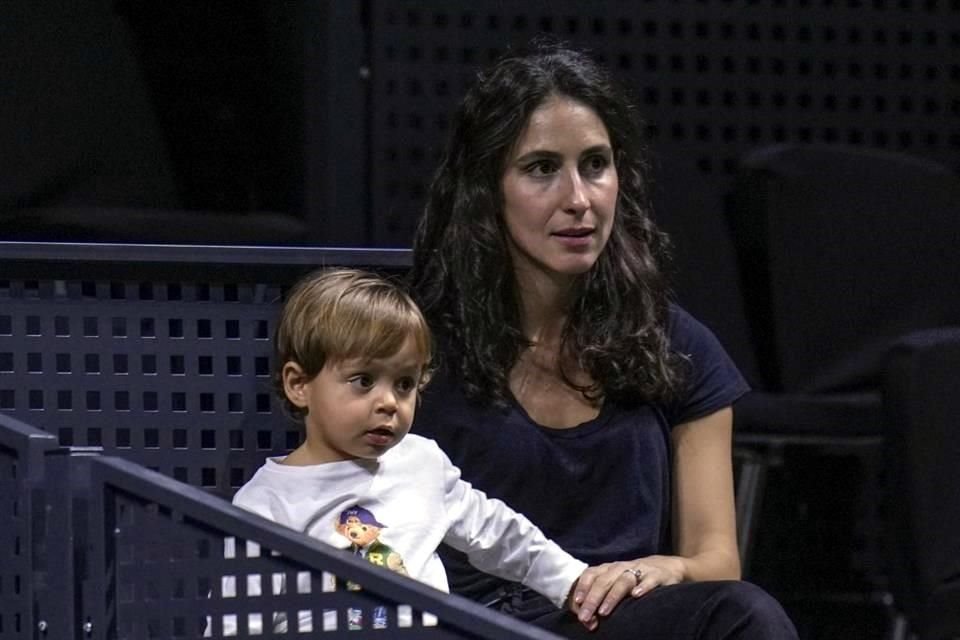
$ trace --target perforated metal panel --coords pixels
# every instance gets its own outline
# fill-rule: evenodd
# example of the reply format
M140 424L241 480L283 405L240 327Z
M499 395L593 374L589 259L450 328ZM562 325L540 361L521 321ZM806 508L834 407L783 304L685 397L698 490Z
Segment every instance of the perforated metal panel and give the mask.
M212 637L435 638L478 638L554 640L558 637L386 570L223 502L205 493L116 458L89 457L72 460L60 480L66 485L65 475L88 486L89 492L75 491L75 502L88 502L88 516L74 521L75 534L89 537L88 549L77 550L85 567L81 613L94 637L128 640Z
M298 444L297 425L285 425L273 406L269 387L271 326L280 296L280 288L183 282L163 283L118 281L18 280L0 286L0 298L4 302L0 317L0 408L56 434L63 445L102 446L193 485L225 489L238 486L246 478L239 468L226 469L227 477L216 477L228 451L258 450L266 452Z
M15 640L33 638L36 622L34 614L35 578L34 571L37 567L35 525L44 508L37 499L38 487L43 474L43 452L57 446L52 437L6 416L0 416L0 523L0 627L0 638Z
M77 261L63 261L62 246L49 245L50 254L4 266L3 274L18 276L0 281L0 410L57 436L63 446L95 446L192 485L229 496L248 479L267 455L279 455L299 445L302 427L283 414L270 387L272 335L284 291L300 275L320 265L351 264L387 272L401 268L382 255L365 252L247 248L225 256L232 264L216 264L222 249L192 247L172 259L162 258L176 247L136 248L118 252L115 246L88 245L75 249Z
M119 640L146 638L184 638L238 636L348 637L348 632L390 630L395 637L445 637L443 633L429 633L437 618L382 596L347 590L346 583L327 571L316 571L285 558L252 540L239 540L191 518L186 518L162 504L144 502L142 498L111 487L108 491L106 526L116 531L106 558L116 590L108 600L108 609L115 611L115 617L107 620L108 635Z
M450 114L476 70L508 46L521 44L538 34L551 34L592 50L632 91L649 126L657 155L691 167L697 182L685 187L714 191L718 208L741 153L750 148L776 142L836 142L906 151L960 167L960 3L955 0L818 0L572 1L506 3L487 0L373 0L370 4L372 139L371 165L375 243L382 246L407 246L441 147Z
M0 637L32 638L32 630L27 626L32 619L30 612L32 600L29 588L32 577L27 541L28 524L24 521L21 502L23 495L18 477L20 472L17 453L10 448L0 445L0 516L5 524L0 529L0 558L3 564L3 570L0 574Z

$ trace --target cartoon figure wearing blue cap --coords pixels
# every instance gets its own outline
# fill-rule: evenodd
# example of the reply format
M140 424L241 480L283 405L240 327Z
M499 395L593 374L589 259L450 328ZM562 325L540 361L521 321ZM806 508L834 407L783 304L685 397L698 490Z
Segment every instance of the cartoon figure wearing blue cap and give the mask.
M334 528L351 542L350 549L353 553L362 557L372 564L386 567L393 571L407 575L407 571L399 553L379 540L380 530L387 527L378 521L372 512L358 505L354 505L340 513Z

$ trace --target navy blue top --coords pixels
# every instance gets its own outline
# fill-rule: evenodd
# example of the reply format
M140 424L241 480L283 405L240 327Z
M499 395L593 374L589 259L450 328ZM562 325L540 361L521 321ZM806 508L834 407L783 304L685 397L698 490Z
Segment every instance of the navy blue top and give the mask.
M747 384L713 333L676 305L670 312L669 337L672 349L689 356L685 390L678 401L668 406L650 405L623 407L606 400L597 418L568 429L551 429L537 424L515 400L506 409L485 406L468 401L454 379L440 372L425 390L412 431L436 440L462 472L463 478L492 497L499 498L528 517L571 554L591 565L669 552L670 482L670 431L673 426L704 416L731 404L748 390ZM469 567L462 556L443 552L453 590L478 597L497 583Z

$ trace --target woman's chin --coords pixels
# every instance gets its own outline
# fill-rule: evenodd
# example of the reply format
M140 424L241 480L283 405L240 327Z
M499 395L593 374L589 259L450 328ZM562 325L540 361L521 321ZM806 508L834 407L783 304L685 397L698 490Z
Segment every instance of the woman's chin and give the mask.
M593 268L596 264L598 259L598 255L592 253L581 255L568 257L561 262L556 270L559 274L571 276L577 276L585 274Z

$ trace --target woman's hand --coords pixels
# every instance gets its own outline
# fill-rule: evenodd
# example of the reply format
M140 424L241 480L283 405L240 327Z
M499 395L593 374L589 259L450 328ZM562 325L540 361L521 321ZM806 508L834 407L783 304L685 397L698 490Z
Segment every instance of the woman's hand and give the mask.
M599 618L608 615L621 600L629 594L633 597L640 597L656 587L675 584L683 581L685 572L684 559L674 556L655 555L631 561L618 561L587 568L575 585L570 607L584 625L591 629L597 626Z
M581 616L581 607L579 602L577 601L576 596L579 592L579 586L585 577L593 568L588 567L580 577L573 583L567 597L566 604L567 608L578 617L578 619L588 630L593 631L598 627L599 621L595 614Z

